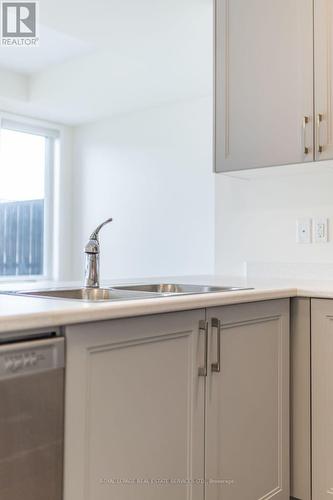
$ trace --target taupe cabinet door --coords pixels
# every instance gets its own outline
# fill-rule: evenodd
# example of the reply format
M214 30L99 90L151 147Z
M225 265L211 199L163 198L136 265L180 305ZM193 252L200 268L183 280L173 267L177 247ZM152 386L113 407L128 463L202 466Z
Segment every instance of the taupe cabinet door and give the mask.
M313 477L313 500L331 500L333 495L333 300L312 300L312 316L311 320L312 332L312 425Z
M314 9L315 17L314 21L315 33L315 118L315 158L318 160L333 159L333 53L333 0L314 0Z
M291 497L302 500L311 500L311 299L307 298L293 298L291 302L291 333L290 331L291 369L290 383L291 391L290 397L291 405Z
M272 301L79 325L66 328L67 349L65 467L65 500L266 500L270 499L285 500L289 499L289 300ZM220 332L220 351L216 349Z
M311 161L314 159L313 133L314 120L313 95L313 0L215 0L216 6L215 16L216 28L215 133L215 171L221 172ZM332 18L325 18L324 23L324 30L332 25ZM322 106L318 107L318 112L326 113L327 105L325 101ZM325 66L326 61L320 47L318 57ZM332 4L331 0L314 0L317 4ZM323 78L321 86L327 85L327 79ZM321 132L324 141L325 129ZM327 92L322 92L326 100Z
M289 300L284 300L222 307L208 310L210 330L210 341L208 362L209 372L207 380L206 399L206 478L208 482L206 488L206 500L289 500Z
M204 358L205 333L199 330L199 321L205 319L205 310L119 320L67 327L66 331L67 345L65 480L64 500L204 500L203 474L204 470L204 393L205 377L198 376L198 369L203 366Z

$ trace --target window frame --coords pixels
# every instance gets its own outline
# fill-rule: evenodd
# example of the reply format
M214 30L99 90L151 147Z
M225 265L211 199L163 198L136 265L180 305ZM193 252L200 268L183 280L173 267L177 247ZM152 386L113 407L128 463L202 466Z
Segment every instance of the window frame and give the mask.
M60 134L60 130L56 128L50 128L49 124L32 119L0 112L0 142L3 129L45 137L45 164L44 187L44 211L43 256L43 274L35 275L12 275L0 276L0 283L11 282L31 282L47 280L52 280L54 272L54 213L55 191L55 153ZM0 152L0 160L1 158L1 150Z

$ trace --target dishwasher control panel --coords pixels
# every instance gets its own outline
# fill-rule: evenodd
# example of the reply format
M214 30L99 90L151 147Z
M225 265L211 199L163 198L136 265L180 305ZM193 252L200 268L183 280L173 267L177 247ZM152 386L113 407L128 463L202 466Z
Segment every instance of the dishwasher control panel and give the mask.
M32 341L15 344L4 345L0 347L0 379L23 374L27 374L62 367L64 366L64 338L56 338L58 339Z
M25 351L22 353L10 353L4 356L4 366L6 371L12 371L12 372L29 367L37 366L40 363L42 363L46 353L39 352L35 350L31 351Z

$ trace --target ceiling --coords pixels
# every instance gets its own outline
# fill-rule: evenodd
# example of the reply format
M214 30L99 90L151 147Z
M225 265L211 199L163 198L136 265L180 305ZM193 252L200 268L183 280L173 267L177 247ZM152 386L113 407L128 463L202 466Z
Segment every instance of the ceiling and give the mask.
M12 47L0 46L0 67L4 69L10 70L27 75L42 71L51 66L56 65L84 54L88 53L93 49L92 45L80 39L64 33L55 30L40 24L39 29L40 45L35 48Z
M110 115L209 94L212 88L212 51L213 29L212 0L122 0L88 0L40 0L40 43L38 48L0 47L0 69L6 77L0 79L0 108L50 120L74 125L103 118Z

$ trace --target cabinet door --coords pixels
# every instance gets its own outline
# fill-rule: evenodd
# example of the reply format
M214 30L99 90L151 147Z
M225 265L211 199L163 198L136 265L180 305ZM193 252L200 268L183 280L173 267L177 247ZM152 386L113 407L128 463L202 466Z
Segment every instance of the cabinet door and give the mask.
M270 499L289 500L289 300L278 300L274 301L223 307L209 310L208 321L214 326L210 329L209 370L206 394L206 477L207 483L206 500L266 500ZM217 369L220 351L220 371Z
M316 159L318 160L333 159L333 111L332 107L333 103L333 0L315 0L315 21L314 25L315 29L315 126L315 143Z
M70 327L66 328L67 348L65 478L65 500L171 500L203 500L204 446L204 392L205 378L198 376L198 369L204 362L205 332L199 330L199 321L205 318L205 310L118 320Z
M327 500L332 499L333 491L333 375L333 300L312 300L312 313L311 317L312 339L312 427L313 476L312 480L313 488L313 500Z
M216 5L215 14L216 33L215 40L215 171L222 172L310 161L314 159L313 135L313 0L215 0Z
M308 298L293 298L291 306L291 330L290 334L291 350L291 396L290 394L291 405L291 497L303 500L311 500L311 327L310 323L311 313L311 300Z

